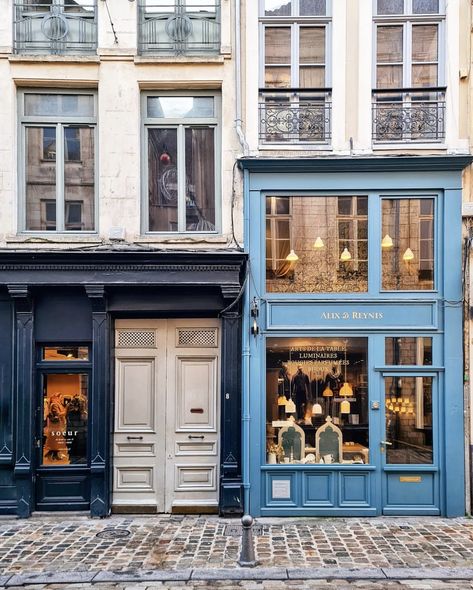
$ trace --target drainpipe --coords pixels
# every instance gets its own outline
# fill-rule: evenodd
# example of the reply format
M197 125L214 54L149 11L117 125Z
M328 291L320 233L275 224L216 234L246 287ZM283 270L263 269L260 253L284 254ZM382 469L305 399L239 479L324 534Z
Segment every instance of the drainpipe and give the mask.
M241 64L241 0L235 0L235 28L234 33L235 41L234 45L235 49L235 56L234 60L235 66L235 90L236 94L235 103L235 128L244 156L247 156L249 151L249 147L242 128L242 87Z

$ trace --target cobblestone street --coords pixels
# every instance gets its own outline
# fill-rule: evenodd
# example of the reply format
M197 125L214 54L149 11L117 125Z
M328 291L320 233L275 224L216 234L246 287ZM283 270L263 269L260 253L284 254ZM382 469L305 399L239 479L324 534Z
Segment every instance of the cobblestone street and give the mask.
M246 590L266 590L285 587L312 588L473 588L473 520L465 518L451 519L430 518L316 519L258 519L254 540L259 567L253 570L240 568L237 564L240 550L239 521L195 516L112 517L105 520L92 520L85 516L37 516L28 520L4 519L0 521L0 585L41 589L65 588L64 583L82 582L69 588L89 588L93 578L95 589L140 590L147 588L242 588ZM404 579L410 568L423 568L419 581ZM161 582L156 576L169 572L170 578ZM464 568L459 580L452 579L452 575ZM344 580L342 571L348 571L348 577L363 578ZM215 579L220 577L227 578L227 582ZM245 576L257 578L244 580Z

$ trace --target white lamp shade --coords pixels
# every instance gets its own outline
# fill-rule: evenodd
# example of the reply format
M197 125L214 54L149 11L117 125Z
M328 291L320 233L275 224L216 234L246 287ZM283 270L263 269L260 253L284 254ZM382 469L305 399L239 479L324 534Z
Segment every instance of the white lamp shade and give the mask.
M289 254L286 257L286 261L291 262L295 262L299 260L299 258L293 249L291 249Z
M313 248L316 249L320 249L324 248L324 243L321 237L319 236L318 236L315 241L313 245Z
M345 262L350 261L352 258L351 254L347 248L345 247L340 256L340 261Z

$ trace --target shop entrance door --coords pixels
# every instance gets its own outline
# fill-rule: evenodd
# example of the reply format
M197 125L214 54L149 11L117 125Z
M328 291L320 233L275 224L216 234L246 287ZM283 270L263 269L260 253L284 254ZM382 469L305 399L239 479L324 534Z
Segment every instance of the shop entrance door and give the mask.
M117 320L115 327L115 416L113 462L114 476L112 505L115 511L182 512L216 511L218 506L219 420L220 331L218 319L186 319L182 320Z

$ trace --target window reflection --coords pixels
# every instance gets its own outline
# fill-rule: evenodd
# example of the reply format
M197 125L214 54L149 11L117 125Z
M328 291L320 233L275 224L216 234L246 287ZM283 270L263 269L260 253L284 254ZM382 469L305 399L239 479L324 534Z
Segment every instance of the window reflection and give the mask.
M66 361L89 360L89 356L88 347L67 346L53 347L44 346L42 354L42 359L48 361Z
M385 338L385 361L387 365L432 365L432 337L403 337L397 338L393 337Z
M368 200L366 196L312 197L266 197L266 287L269 292L307 292L311 293L334 292L366 292L368 287Z
M326 463L369 463L368 412L367 353L367 338L268 338L267 345L266 397L267 401L267 463L300 463L305 464Z
M385 379L386 439L388 443L386 450L386 463L391 464L433 464L432 417L432 389L433 379L429 377L403 377L390 377Z

